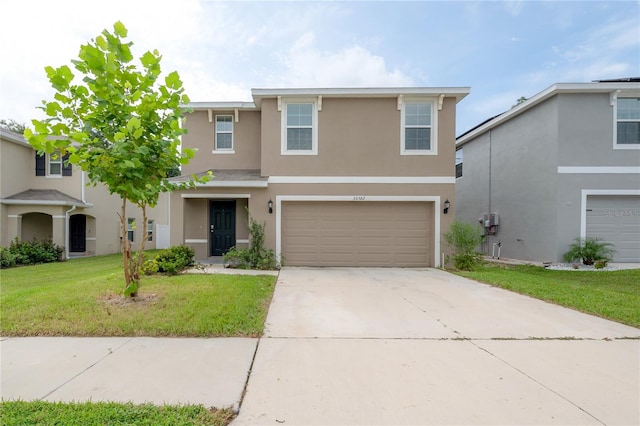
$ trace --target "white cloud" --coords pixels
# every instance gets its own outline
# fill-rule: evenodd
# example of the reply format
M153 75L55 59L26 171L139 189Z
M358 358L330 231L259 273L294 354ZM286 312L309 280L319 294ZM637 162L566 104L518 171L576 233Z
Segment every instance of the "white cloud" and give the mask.
M304 34L295 41L290 49L281 58L285 68L283 75L272 77L272 81L279 86L304 87L361 87L384 86L409 86L413 84L413 80L398 69L389 69L383 57L374 54L357 44L334 51L321 51L315 45L315 36L310 32Z

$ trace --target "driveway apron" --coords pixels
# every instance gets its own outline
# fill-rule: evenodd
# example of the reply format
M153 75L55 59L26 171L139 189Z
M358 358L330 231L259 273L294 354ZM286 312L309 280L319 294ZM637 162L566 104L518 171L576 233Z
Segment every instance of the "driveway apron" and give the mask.
M234 424L315 424L319 425L366 424L458 424L491 425L498 424L618 425L640 424L640 330L431 269L353 268L284 268L280 274L267 320L265 337L260 340L240 413Z

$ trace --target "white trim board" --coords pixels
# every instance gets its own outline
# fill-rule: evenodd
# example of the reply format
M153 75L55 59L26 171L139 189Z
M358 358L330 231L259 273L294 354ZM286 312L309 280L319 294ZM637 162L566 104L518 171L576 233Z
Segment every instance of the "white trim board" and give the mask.
M205 239L185 239L184 242L186 244L207 244L209 240Z
M640 167L636 166L625 167L623 166L589 166L581 167L559 166L557 172L559 174L640 174Z
M241 187L239 188L246 187L268 187L268 181L216 181L215 179L206 183L200 183L196 184L196 187Z
M208 194L190 193L185 194L181 194L181 197L185 199L227 199L231 198L240 199L247 199L251 198L251 194Z
M427 176L423 177L419 176L270 176L267 181L271 184L455 184L455 176Z
M328 195L277 195L275 203L276 213L276 258L279 264L281 260L282 238L282 202L293 201L321 201L330 202L334 201L345 202L435 202L434 215L434 238L433 251L434 260L433 264L436 268L441 266L440 261L440 253L441 249L440 236L440 226L441 196L380 196L338 195L334 196Z
M589 195L623 195L640 196L640 190L636 190L624 189L623 190L607 189L602 190L600 189L583 189L581 192L581 199L580 222L580 238L586 238L586 218L587 200Z

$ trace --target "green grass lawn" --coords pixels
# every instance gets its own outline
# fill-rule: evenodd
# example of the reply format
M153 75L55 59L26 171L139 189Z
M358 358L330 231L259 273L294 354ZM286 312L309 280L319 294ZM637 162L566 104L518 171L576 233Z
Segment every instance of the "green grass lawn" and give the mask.
M181 336L204 337L231 336L257 336L261 335L276 280L275 276L221 275L190 274L173 276L143 276L138 302L125 301L121 295L124 281L119 254L89 258L75 259L64 262L0 270L0 334L4 336Z
M598 271L562 271L548 270L541 267L524 265L514 266L501 266L489 264L471 272L462 271L454 272L459 275L564 306L636 327L640 327L640 270Z
M171 426L183 425L204 426L225 426L233 419L233 414L227 410L209 410L201 405L167 406L156 406L148 404L139 405L129 404L92 402L84 403L65 403L10 401L5 401L0 404L0 418L3 425L8 426L38 425L47 426L51 425L78 426L101 425L130 425Z

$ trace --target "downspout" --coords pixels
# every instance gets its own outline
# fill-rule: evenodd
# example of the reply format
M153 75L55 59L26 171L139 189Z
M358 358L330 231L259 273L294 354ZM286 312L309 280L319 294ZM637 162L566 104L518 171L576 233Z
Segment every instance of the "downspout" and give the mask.
M65 213L65 259L67 260L70 258L69 253L69 223L70 213L76 210L77 206L73 205L71 209L67 210Z

